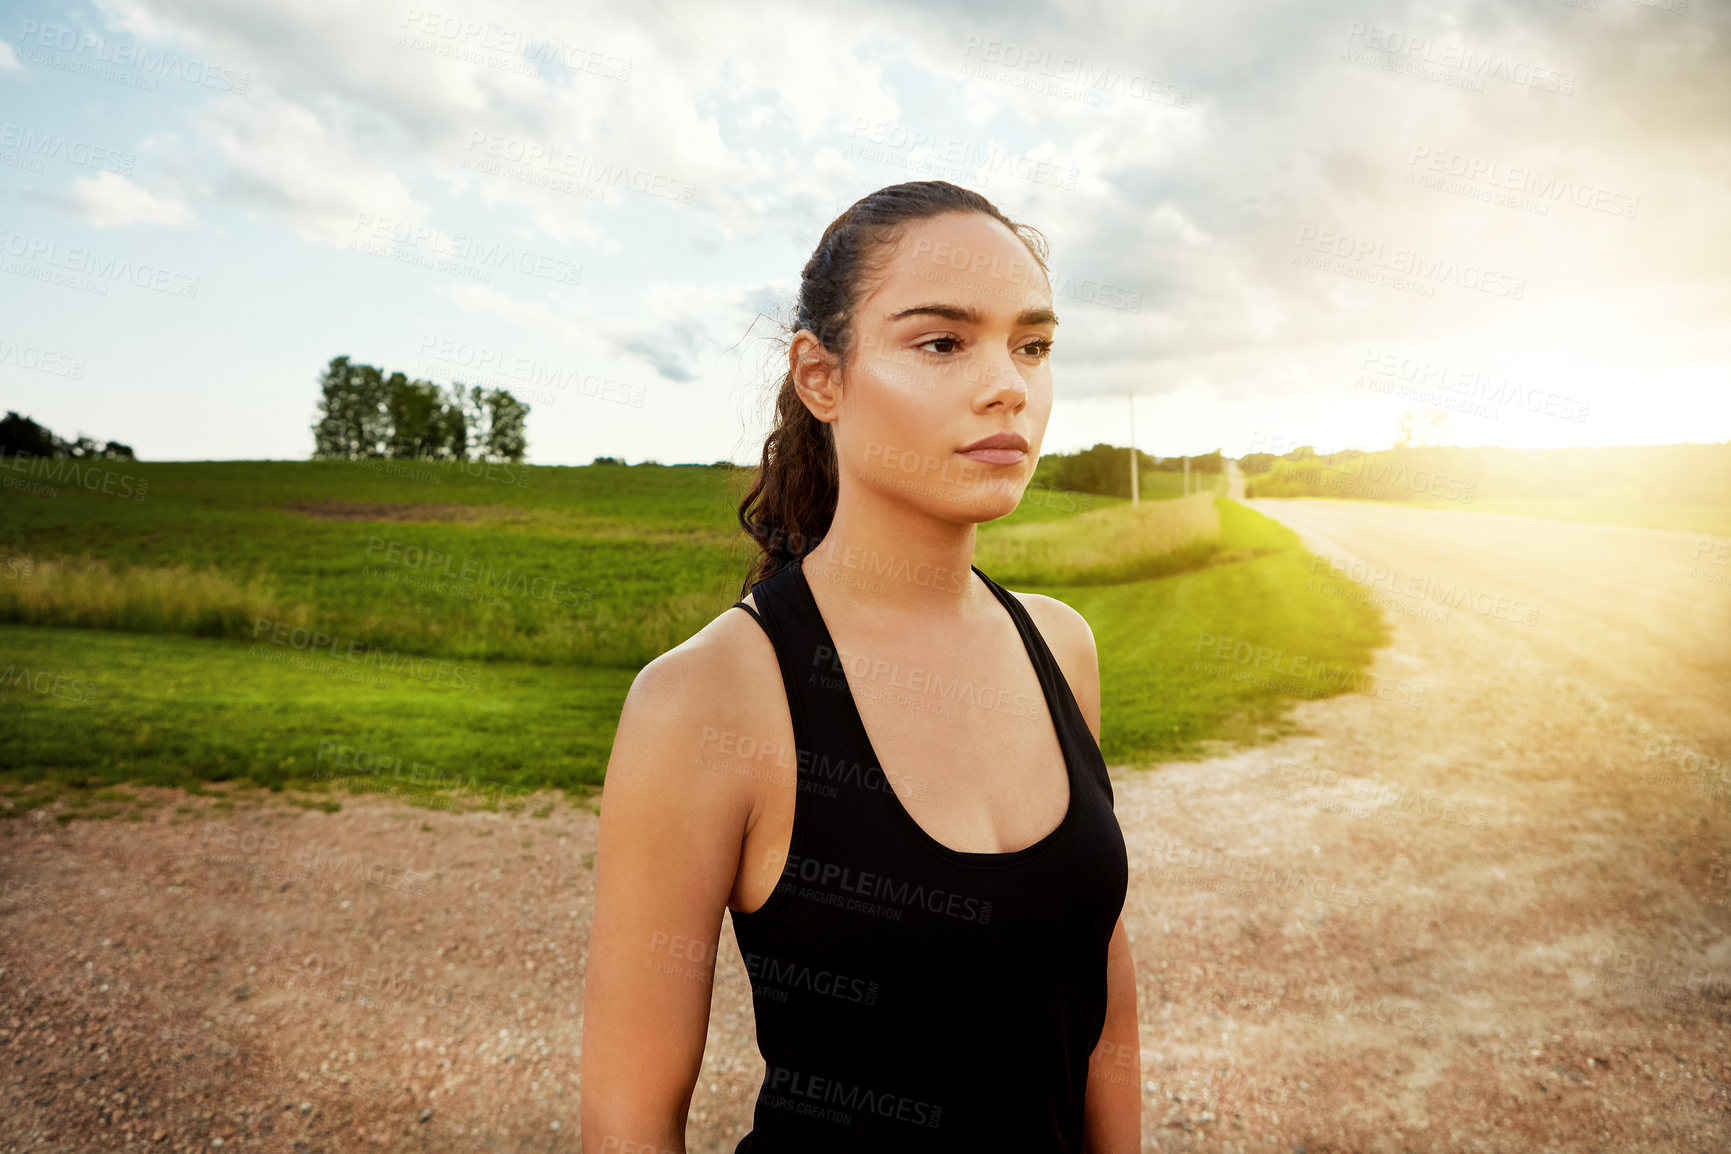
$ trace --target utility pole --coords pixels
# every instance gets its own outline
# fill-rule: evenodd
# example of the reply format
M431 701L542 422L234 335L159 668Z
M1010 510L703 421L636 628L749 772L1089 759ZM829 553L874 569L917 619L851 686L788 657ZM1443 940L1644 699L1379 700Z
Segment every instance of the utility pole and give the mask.
M1184 494L1186 496L1190 495L1190 463L1187 455L1183 460L1183 472Z
M1134 419L1134 396L1133 392L1126 395L1129 403L1130 457L1130 488L1132 508L1139 505L1139 478L1138 455L1135 442Z

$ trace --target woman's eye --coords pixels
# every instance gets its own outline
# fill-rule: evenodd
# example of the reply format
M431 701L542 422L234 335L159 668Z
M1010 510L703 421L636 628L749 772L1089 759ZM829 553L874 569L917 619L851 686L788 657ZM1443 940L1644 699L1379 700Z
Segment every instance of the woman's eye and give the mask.
M955 347L960 343L958 338L950 337L941 337L924 342L917 347L925 349L933 345L943 345L949 347L931 350L940 354L947 354L955 351Z
M1022 350L1029 355L1043 359L1049 356L1052 350L1053 344L1050 340L1038 340L1029 342Z

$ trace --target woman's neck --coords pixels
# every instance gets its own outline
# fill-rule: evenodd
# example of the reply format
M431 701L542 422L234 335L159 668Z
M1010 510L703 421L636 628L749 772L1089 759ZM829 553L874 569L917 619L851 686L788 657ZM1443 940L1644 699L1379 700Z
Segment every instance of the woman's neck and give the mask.
M977 526L934 518L891 496L868 489L843 489L829 531L801 563L810 584L823 583L825 600L842 608L958 619L971 616L980 603L981 586L971 572Z

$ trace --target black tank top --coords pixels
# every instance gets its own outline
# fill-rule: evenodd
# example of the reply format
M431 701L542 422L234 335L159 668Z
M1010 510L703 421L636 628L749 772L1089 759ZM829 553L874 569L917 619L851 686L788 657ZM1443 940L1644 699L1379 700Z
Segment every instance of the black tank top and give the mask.
M1008 853L961 852L942 845L917 825L884 778L858 712L846 673L798 561L752 586L757 618L774 644L787 693L797 752L795 806L789 856L776 889L758 911L730 912L752 986L759 1049L767 1064L752 1126L734 1154L947 1151L1080 1152L1089 1058L1102 1033L1107 999L1107 948L1127 891L1128 863L1105 762L1060 668L1021 602L973 567L1010 614L1033 664L1064 755L1071 799L1061 825L1036 843ZM876 671L871 687L919 694L920 707L1028 709L975 686L918 685L894 671ZM941 767L915 767L910 774L941 772Z

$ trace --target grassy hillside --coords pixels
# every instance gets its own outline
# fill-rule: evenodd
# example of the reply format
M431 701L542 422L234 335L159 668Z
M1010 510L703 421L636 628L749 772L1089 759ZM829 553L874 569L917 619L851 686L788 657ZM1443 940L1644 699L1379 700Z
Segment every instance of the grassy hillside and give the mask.
M124 465L142 500L61 478L54 494L7 495L0 502L0 619L0 764L13 790L140 781L166 785L244 779L275 788L315 786L354 772L335 765L336 750L369 751L368 764L437 766L442 777L582 791L600 783L618 711L635 669L703 626L736 598L749 553L733 517L744 478L725 468L620 466L533 470L512 481L416 466L413 477L331 462ZM980 530L979 564L999 580L1069 600L1095 623L1107 704L1103 747L1113 761L1139 761L1195 751L1215 735L1248 736L1316 687L1246 681L1231 666L1198 671L1195 633L1253 637L1360 667L1380 638L1377 612L1350 599L1303 592L1306 561L1290 532L1232 503L1203 496L1143 504L1034 489L1014 514Z
M393 475L343 462L126 464L149 487L143 500L122 500L72 485L51 499L7 498L0 513L0 549L38 561L59 558L28 582L0 584L0 622L108 627L250 639L259 620L282 621L386 649L457 657L638 667L688 636L734 598L746 553L732 522L732 470L700 467L496 468L492 478L416 463L409 470L432 480Z

